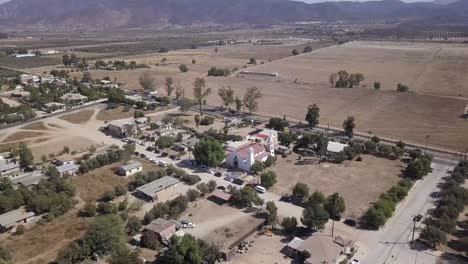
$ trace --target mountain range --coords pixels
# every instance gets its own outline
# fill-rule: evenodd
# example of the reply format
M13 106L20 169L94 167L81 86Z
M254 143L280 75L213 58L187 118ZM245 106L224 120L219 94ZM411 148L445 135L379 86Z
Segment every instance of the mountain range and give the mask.
M129 28L147 26L178 25L199 25L266 24L289 23L298 21L335 20L414 20L442 19L446 22L451 20L459 22L464 21L468 22L468 0L435 0L439 3L405 3L398 0L391 0L360 2L329 2L310 4L298 1L280 0L12 0L0 5L0 26L6 27L37 26L83 28L93 29L102 28Z

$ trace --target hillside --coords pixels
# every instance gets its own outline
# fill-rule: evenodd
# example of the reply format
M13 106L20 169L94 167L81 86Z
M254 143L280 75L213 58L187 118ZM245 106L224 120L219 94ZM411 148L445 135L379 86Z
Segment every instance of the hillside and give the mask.
M155 25L193 25L216 24L263 24L286 23L301 21L326 20L398 19L425 19L435 17L468 16L468 8L465 1L444 5L428 3L406 3L396 0L373 1L367 2L333 2L310 4L300 2L284 0L135 0L131 1L125 0L13 0L0 5L0 25L7 27L12 27L38 25L45 25L53 27L95 28L125 28Z

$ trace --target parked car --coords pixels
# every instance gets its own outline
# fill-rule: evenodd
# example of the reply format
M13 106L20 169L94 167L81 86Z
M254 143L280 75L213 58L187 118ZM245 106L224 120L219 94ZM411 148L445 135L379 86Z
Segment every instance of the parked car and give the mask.
M159 166L163 167L167 167L167 163L164 161L160 160L158 161L159 165Z
M141 152L140 157L144 159L146 158L146 155L143 153L142 154Z
M155 148L150 146L146 148L146 152L147 151L153 152L155 149Z
M138 152L134 152L135 157L136 156L139 156L141 154Z
M223 176L222 175L222 173L220 172L216 172L214 175L214 176L219 177Z
M195 226L193 223L187 220L182 220L181 223L183 228L194 228Z
M359 264L360 263L359 260L355 259L353 259L350 264Z
M163 152L163 154L162 152L160 156L163 157L167 157L169 154L167 152Z
M280 201L281 201L289 203L293 200L292 199L291 197L287 195L283 195L280 199Z
M345 219L344 223L347 225L354 227L357 225L357 221L354 219L349 218Z
M217 189L225 191L228 189L224 186L218 186Z
M232 182L235 184L239 185L243 185L244 183L244 181L240 179L234 179Z
M233 182L233 178L232 178L228 176L227 176L223 179L229 182Z
M265 187L258 185L254 187L255 190L260 193L265 193L267 191Z

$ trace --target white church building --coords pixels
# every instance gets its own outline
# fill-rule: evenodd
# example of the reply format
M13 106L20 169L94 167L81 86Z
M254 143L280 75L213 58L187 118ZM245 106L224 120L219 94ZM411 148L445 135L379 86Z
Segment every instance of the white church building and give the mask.
M255 142L245 141L237 142L233 142L227 145L226 148L227 153L226 164L232 168L250 172L250 168L256 161L265 162L269 156L274 156L274 144L272 140L268 139L265 146L259 143Z

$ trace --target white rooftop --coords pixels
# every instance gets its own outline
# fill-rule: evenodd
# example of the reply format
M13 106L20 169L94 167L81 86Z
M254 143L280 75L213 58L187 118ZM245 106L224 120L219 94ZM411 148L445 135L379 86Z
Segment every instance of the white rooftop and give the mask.
M337 153L342 152L344 149L345 148L350 146L347 144L338 143L338 142L329 141L327 147L327 151Z
M31 217L35 215L33 212L27 212L23 209L20 208L0 215L0 226L4 227L5 228L9 228L13 226L17 222Z

